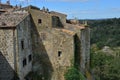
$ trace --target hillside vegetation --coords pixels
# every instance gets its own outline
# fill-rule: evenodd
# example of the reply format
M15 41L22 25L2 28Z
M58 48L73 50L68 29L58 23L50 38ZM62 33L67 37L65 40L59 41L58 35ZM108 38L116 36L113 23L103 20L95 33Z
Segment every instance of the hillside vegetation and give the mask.
M91 44L95 44L100 48L104 47L105 46L115 47L120 46L120 18L114 18L112 19L95 20L89 20L88 23L89 27L90 25L91 31Z
M90 26L91 30L91 61L90 59L91 73L93 74L93 78L96 80L120 80L120 18L112 18L114 19L109 19L93 20L88 20L88 25Z

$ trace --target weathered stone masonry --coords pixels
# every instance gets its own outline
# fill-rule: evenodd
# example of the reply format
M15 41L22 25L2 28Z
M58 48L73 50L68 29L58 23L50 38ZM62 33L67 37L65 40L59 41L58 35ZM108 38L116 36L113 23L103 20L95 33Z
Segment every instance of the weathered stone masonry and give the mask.
M13 80L11 79L18 80L16 79L24 80L26 75L32 70L32 52L31 29L30 15L26 12L20 11L13 11L13 12L2 14L0 17L0 51L1 57L5 58L0 60L1 61L0 70L1 71L0 80ZM7 62L5 63L3 65L3 62ZM6 69L3 69L4 68Z
M79 24L72 24L66 23L66 16L67 15L56 12L47 12L43 10L36 9L35 10L33 6L29 6L28 9L29 13L30 12L33 22L34 22L35 30L31 31L34 33L32 37L33 37L33 51L34 57L33 70L39 74L46 80L64 80L64 74L66 70L70 65L71 67L71 60L74 59L75 59L75 63L77 64L79 68L82 72L84 75L88 67L87 64L89 64L89 28ZM36 58L40 58L39 60ZM40 23L39 21L40 19ZM39 68L40 67L42 68Z
M78 21L72 20L74 21L70 20L67 24L66 19L67 15L60 13L52 11L45 10L41 10L38 8L34 6L29 6L24 8L18 9L14 9L6 13L2 13L0 16L0 65L1 63L0 67L0 80L5 80L12 79L17 80L18 78L21 80L32 80L30 79L35 77L29 74L30 72L39 76L41 80L64 80L64 74L68 68L72 65L70 61L74 61L74 65L77 65L80 71L85 75L86 71L88 71L89 67L89 63L90 55L89 57L90 39L90 28L78 23ZM2 67L5 65L6 69ZM6 76L4 75L9 74L11 75Z
M13 33L14 29L10 29L6 30L7 29L3 29L1 30L0 28L0 80L7 80L12 79L14 75L13 76L14 70L14 55L13 50L14 52L14 47L13 42L14 44L13 40L14 42L13 38L14 39Z

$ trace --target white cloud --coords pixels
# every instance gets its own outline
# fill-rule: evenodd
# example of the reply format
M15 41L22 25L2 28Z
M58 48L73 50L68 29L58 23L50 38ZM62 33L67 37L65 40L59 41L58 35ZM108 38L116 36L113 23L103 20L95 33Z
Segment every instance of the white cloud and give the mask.
M70 14L71 15L75 15L88 14L95 14L99 12L96 10L77 10L75 11L70 11L69 15ZM67 12L66 11L66 13L67 13Z
M32 0L19 0L17 1L23 2L27 1L28 2Z
M42 1L53 2L87 2L92 0L36 0L38 1ZM27 2L31 1L35 1L34 0L17 0L21 2L26 2L27 1Z
M86 2L91 0L46 0L44 1L48 1L51 2L49 1L58 2Z
M120 12L120 8L112 8L111 11L118 12Z
M28 1L26 0L18 0L21 1Z

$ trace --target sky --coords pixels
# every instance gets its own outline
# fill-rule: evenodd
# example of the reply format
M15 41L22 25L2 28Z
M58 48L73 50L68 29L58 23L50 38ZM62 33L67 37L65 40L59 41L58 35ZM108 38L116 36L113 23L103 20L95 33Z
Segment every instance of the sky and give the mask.
M49 11L55 11L60 12L66 14L67 14L67 18L70 19L75 19L73 18L82 19L96 19L111 18L120 18L120 0L10 0L10 3L15 6L16 4L18 5L22 5L23 7L26 6L31 5L39 7L41 9L42 9L43 5L44 7L49 9ZM2 3L4 3L8 0L1 0Z

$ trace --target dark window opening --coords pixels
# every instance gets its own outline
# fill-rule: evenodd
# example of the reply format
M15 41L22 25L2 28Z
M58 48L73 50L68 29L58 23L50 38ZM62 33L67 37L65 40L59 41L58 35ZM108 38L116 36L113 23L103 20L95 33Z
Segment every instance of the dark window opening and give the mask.
M61 57L62 53L62 51L58 51L58 57Z
M23 68L27 63L26 59L25 58L23 61Z
M38 23L42 23L42 20L40 19L38 19Z
M24 41L21 41L21 48L24 49Z
M59 28L63 28L63 25L60 18L57 16L52 16L52 26L55 27Z
M28 57L29 63L32 59L32 56L31 53Z

